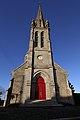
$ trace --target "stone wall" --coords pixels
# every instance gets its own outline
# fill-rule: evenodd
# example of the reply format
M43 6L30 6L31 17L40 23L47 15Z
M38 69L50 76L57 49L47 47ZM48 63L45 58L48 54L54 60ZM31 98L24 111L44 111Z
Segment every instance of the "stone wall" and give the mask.
M67 71L66 71L59 66L59 65L55 63L54 66L55 64L56 74L56 80L58 88L58 92L57 90L58 94L58 101L61 102L65 103L74 104L72 92L69 86L68 81L68 75Z

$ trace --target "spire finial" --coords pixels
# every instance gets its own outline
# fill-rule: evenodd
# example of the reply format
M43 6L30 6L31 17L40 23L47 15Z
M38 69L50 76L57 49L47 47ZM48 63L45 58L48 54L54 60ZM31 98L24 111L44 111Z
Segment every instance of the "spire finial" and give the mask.
M39 2L38 5L39 6L41 7L41 2Z

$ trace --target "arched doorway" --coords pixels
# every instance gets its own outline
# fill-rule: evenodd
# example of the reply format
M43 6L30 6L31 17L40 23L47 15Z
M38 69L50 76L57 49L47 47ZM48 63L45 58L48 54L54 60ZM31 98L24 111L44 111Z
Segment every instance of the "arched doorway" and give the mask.
M39 77L38 78L36 82L36 93L35 96L36 94L36 99L38 99L45 100L46 98L46 86L43 78L41 76Z

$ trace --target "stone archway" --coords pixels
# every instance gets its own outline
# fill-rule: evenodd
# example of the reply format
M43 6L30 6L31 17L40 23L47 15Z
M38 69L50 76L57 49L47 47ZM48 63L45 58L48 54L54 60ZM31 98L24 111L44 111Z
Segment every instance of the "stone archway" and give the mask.
M38 71L37 70L34 74L32 84L32 91L31 92L32 100L37 100L41 99L37 96L40 94L39 90L40 88L40 86L42 86L43 85L43 87L42 89L44 89L43 92L45 90L45 94L44 96L47 96L42 98L46 100L51 99L50 86L50 77L47 72L45 72L41 70ZM44 82L42 83L44 84L40 83L39 82L38 80L38 79L44 79L42 81ZM40 85L39 88L37 88L38 84L38 83L40 84L42 84L42 85ZM44 93L43 93L43 94L44 94Z

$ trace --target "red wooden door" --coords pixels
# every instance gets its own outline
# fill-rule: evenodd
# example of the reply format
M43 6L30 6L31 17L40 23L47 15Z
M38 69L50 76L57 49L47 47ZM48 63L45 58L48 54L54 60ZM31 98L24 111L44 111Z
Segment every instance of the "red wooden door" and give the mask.
M46 97L46 88L44 80L42 77L39 77L37 81L37 98L40 99L44 99L45 101Z

